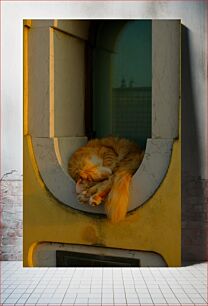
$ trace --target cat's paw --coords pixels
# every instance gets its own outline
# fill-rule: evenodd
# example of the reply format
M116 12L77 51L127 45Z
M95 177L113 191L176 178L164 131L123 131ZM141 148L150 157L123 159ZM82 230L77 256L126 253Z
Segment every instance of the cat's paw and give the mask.
M82 204L88 204L89 202L89 198L86 194L86 192L81 192L83 193L79 193L77 196L78 201Z
M103 199L100 195L93 195L95 196L91 196L89 200L89 204L92 206L96 206L100 205Z

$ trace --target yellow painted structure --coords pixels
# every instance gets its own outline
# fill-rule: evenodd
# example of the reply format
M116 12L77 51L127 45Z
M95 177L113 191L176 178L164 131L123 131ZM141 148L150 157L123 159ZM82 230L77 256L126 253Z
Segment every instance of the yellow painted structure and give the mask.
M35 249L35 245L41 242L54 242L89 245L100 245L113 248L153 251L162 255L169 266L180 266L181 262L181 222L180 195L180 141L175 142L170 166L165 179L156 193L147 203L133 212L128 214L126 220L113 226L106 218L80 212L65 206L58 202L46 189L39 175L33 152L32 144L30 140L30 136L24 136L24 242L24 266L33 266L32 255Z
M115 248L133 250L150 251L155 252L161 255L169 266L181 266L181 154L181 145L180 138L174 141L173 150L170 165L165 178L156 192L143 206L128 214L125 220L117 224L112 224L104 217L78 211L64 205L54 198L46 188L44 182L40 176L34 153L30 134L28 130L28 58L27 54L28 38L28 23L24 28L24 266L34 266L33 255L38 244L44 242L54 242L70 244L93 245L101 245L107 248Z

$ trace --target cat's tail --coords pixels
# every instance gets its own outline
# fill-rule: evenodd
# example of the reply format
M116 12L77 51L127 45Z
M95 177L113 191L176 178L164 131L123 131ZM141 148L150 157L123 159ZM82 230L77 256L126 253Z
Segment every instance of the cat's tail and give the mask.
M105 209L108 217L112 223L117 223L121 221L125 218L128 209L129 201L129 196L131 180L132 176L128 171L124 170L122 171L117 172L119 173L115 173L114 178L113 184L110 192L106 200L105 205Z

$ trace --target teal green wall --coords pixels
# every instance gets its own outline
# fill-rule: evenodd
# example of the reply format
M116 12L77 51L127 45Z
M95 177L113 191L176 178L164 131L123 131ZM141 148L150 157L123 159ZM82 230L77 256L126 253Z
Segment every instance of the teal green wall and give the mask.
M136 141L140 146L144 148L146 143L146 139L151 137L151 94L152 72L152 36L151 21L147 20L133 20L124 22L118 21L103 21L102 26L97 35L97 45L94 51L93 74L93 128L95 132L95 136L99 138L110 135L125 137ZM114 40L109 41L106 37L111 36L116 28L116 35L113 34ZM148 95L143 95L144 90Z
M152 22L148 20L137 20L135 21L129 21L123 28L119 34L116 42L115 51L116 52L113 56L112 65L112 87L120 87L121 82L122 78L125 78L127 87L130 81L134 81L134 87L151 87L152 81Z

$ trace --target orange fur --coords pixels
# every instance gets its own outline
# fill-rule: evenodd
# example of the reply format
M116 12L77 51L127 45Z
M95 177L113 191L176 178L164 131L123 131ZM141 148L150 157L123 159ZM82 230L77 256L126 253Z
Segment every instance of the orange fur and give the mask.
M116 174L114 180L111 190L107 198L105 205L106 212L108 217L111 221L112 223L116 223L119 222L125 218L128 209L129 199L129 195L131 179L131 175L127 172L123 170L123 173L119 173L119 175Z
M100 139L95 139L88 142L85 146L78 149L72 156L69 161L69 173L76 182L76 189L80 203L87 203L91 205L98 205L105 201L105 207L108 218L114 223L116 223L124 219L128 209L130 184L132 176L138 168L143 158L143 153L136 144L126 139L111 137Z

